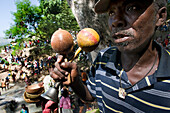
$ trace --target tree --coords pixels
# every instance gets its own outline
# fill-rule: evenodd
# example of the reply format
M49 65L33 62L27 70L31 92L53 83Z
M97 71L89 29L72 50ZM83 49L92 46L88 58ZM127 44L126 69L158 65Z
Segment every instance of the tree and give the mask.
M80 27L80 29L86 28L87 27L95 29L99 34L101 39L100 43L97 49L96 49L90 53L92 58L92 60L94 60L99 50L103 48L108 47L110 44L110 32L108 28L108 24L107 20L108 16L105 14L99 14L99 15L94 12L94 7L95 3L99 0L67 0L68 4L69 4L76 19Z
M28 0L21 0L23 1L18 0L15 2L17 9L17 11L12 13L14 17L14 20L15 24L10 27L10 29L5 31L6 36L9 36L10 34L14 37L15 36L22 37L28 35L26 34L30 34L34 33L37 34L38 32L37 33L37 28L39 24L40 18L41 20L42 13L41 9L37 6L33 5L30 4L32 3Z
M170 19L170 0L168 0L168 5L167 9L168 13L167 15L167 19Z
M40 6L43 12L43 16L38 28L40 33L43 35L43 38L47 38L51 37L52 34L59 28L61 28L69 31L72 30L79 30L79 27L75 18L69 6L66 1L67 0L41 0L40 2Z

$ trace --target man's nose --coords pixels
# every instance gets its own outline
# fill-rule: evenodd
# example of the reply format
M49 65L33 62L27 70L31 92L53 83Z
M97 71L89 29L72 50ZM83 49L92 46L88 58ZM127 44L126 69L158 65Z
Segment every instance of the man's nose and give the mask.
M124 18L125 15L123 11L121 10L117 10L119 9L115 10L115 14L110 18L111 20L112 27L114 27L118 28L116 27L120 28L121 26L121 28L126 26L125 17Z
M125 21L122 16L118 17L115 17L112 22L112 27L116 27L120 28L121 27L125 27L126 25Z

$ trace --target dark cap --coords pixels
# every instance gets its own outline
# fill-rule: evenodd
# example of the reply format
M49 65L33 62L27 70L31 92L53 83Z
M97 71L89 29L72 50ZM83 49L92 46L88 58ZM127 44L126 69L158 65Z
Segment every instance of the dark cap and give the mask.
M111 0L99 0L95 5L95 7L94 8L96 13L102 13L107 12L109 8L109 4L111 3ZM157 0L153 0L153 2L155 1ZM167 1L168 0L166 0L166 1Z
M102 13L107 12L108 8L109 10L109 5L111 1L112 0L99 0L95 5L95 12L98 13Z

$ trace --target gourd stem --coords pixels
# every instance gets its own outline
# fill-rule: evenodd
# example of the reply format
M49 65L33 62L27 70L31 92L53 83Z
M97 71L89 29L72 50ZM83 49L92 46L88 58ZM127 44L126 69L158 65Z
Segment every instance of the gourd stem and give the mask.
M76 51L73 58L68 62L72 62L80 52L82 50L80 46Z

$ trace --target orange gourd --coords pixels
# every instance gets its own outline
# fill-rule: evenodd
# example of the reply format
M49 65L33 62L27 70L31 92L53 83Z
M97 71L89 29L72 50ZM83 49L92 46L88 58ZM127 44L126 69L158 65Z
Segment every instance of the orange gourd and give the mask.
M99 35L94 29L90 28L85 28L83 29L78 33L77 38L78 46L81 47L82 50L88 52L90 52L94 50L98 46L100 39Z
M74 44L72 35L67 31L62 29L58 29L60 30L55 31L52 36L51 41L51 46L54 51L61 54L67 54L71 52L73 48Z

